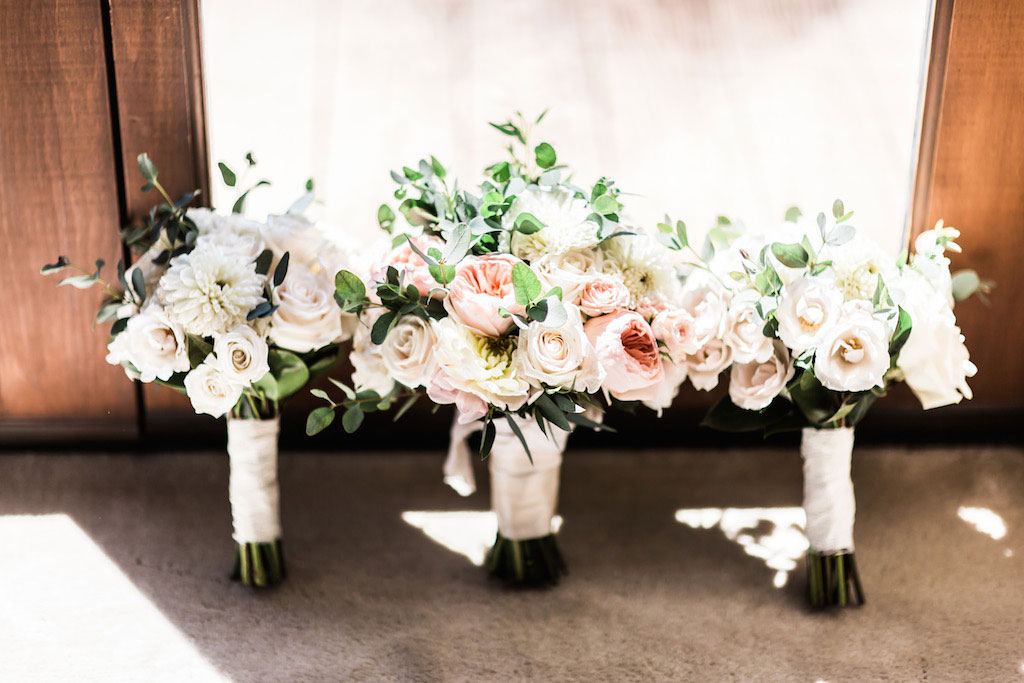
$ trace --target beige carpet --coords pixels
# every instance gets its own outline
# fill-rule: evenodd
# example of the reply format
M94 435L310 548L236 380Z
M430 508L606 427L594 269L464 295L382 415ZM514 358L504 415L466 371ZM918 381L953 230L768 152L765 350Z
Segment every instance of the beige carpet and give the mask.
M286 453L282 458L283 509L290 577L279 590L257 594L227 580L230 555L226 457L220 454L138 455L0 455L0 680L280 680L650 680L1020 680L1024 675L1024 450L968 447L948 450L858 449L853 467L858 499L857 555L869 603L865 607L817 614L804 607L799 510L800 462L794 451L569 452L563 474L561 545L572 573L552 591L512 591L488 580L475 565L492 521L485 516L432 514L487 509L487 490L465 500L440 485L440 454L315 455Z

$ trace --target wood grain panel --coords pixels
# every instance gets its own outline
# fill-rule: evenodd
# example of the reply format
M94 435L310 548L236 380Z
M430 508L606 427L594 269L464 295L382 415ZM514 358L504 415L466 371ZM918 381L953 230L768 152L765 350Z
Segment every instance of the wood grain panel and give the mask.
M919 179L917 194L925 193L913 221L915 234L933 225L940 218L962 230L963 256L953 258L954 268L969 267L998 282L988 308L976 299L960 305L956 312L979 373L972 383L976 405L1024 405L1020 390L1024 383L1024 355L1014 352L1024 332L1017 292L1023 281L1019 255L1024 252L1024 99L1024 4L1014 0L957 0L953 5L941 96L930 102L938 111L925 111L925 121L935 118L934 149L922 148L922 158L931 155L931 175Z
M201 204L209 197L209 183L199 43L198 11L194 0L111 0L110 15L128 214L130 220L138 222L158 199L156 193L142 193L136 160L140 153L147 152L159 169L159 180L174 198L197 188L202 189ZM155 384L144 387L145 410L192 413L187 398Z
M121 369L104 363L106 333L90 328L101 294L97 287L85 293L68 287L57 288L55 278L39 276L38 267L62 253L77 263L90 264L94 258L105 258L109 274L120 255L118 205L100 2L93 0L43 0L28 2L0 1L0 259L4 263L3 295L0 299L0 422L16 422L23 431L26 418L105 418L112 429L128 435L134 431L136 408L135 392ZM0 439L9 431L0 429Z

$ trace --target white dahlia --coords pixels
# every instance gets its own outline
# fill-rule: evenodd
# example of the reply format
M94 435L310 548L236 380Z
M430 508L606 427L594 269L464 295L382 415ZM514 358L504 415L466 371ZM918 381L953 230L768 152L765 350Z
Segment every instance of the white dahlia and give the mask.
M255 264L239 257L237 252L224 249L215 244L208 243L197 247L191 252L172 259L168 272L160 279L159 296L171 321L181 325L186 332L205 337L222 333L245 321L247 314L260 303L265 301L263 297L264 277L256 273Z
M879 274L885 280L891 282L897 274L896 270L895 259L889 255L874 241L860 235L839 247L827 248L827 258L831 259L835 286L842 292L845 300L862 299L871 300L877 288Z
M512 254L530 263L544 255L561 254L572 249L594 247L598 242L599 225L587 219L592 213L586 201L565 190L557 189L531 188L519 194L503 219L505 229L511 229L520 213L529 213L544 225L543 229L531 234L513 233L510 246Z
M601 246L603 254L602 271L619 279L625 284L631 295L630 307L634 308L643 300L662 300L670 302L678 299L681 288L675 269L670 261L667 249L647 235L638 234L618 237L604 242Z

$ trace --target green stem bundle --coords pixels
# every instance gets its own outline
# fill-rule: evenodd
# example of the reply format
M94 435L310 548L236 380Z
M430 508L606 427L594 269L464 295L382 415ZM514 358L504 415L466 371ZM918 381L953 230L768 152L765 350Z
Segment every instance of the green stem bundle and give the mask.
M274 542L236 544L235 564L231 578L244 584L262 588L269 587L279 584L286 576L281 540L277 538Z
M841 606L857 606L865 604L865 600L854 558L854 553L822 553L810 551L807 555L807 563L809 598L812 607Z
M499 533L494 545L488 555L486 564L488 571L511 585L540 587L557 584L560 577L568 573L567 568L557 545L554 533L540 538L524 540L513 540L505 538Z

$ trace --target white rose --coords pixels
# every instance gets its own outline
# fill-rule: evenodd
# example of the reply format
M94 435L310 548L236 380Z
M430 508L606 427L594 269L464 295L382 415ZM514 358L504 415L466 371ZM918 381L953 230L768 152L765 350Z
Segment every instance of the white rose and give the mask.
M437 337L430 323L415 315L404 315L386 337L381 347L382 359L391 377L406 386L412 388L425 385L434 372L435 366L433 351L437 343Z
M743 364L752 362L763 363L771 358L773 354L772 339L764 335L764 321L758 313L756 307L759 295L753 290L745 290L730 301L729 308L726 317L723 339L732 350L734 362Z
M695 322L694 339L698 349L721 335L727 310L728 294L720 284L699 271L688 278L682 294L681 307L691 315Z
M694 387L699 390L709 391L718 385L720 373L732 362L732 351L721 339L712 339L695 353L687 357L685 362L688 375Z
M213 350L216 360L216 365L229 380L244 385L258 381L269 371L268 356L269 350L266 342L250 325L238 325L227 332L215 338Z
M843 300L843 295L827 280L804 276L785 287L776 310L776 317L779 324L778 337L797 355L808 349L817 347L838 318Z
M908 385L926 409L958 403L964 398L973 398L966 380L978 371L971 361L960 330L956 323L954 313L942 295L934 290L924 278L912 271L905 271L900 280L906 294L902 305L911 317L912 326L910 335L899 354L898 364Z
M274 252L274 267L284 253L288 251L290 264L294 266L300 265L314 272L319 272L322 267L319 258L321 252L330 250L331 246L321 230L304 216L293 214L267 216L267 225L263 230L263 236L268 248Z
M680 386L687 378L686 364L667 361L663 363L664 375L658 383L645 392L641 400L646 407L656 411L660 418L663 410L669 408L678 394Z
M209 359L187 374L184 380L185 390L196 413L219 417L230 411L242 396L243 390L243 385L233 381L214 364Z
M578 390L589 393L598 391L605 376L605 372L598 360L595 349L584 331L581 312L574 306L565 303L567 321L555 329L536 322L529 323L528 328L519 332L519 343L514 355L516 366L520 374L548 387Z
M209 244L214 244L227 251L238 254L240 258L248 262L255 261L260 254L267 248L263 235L266 226L260 223L246 219L235 213L228 216L218 216L214 218L212 228L199 236L196 241L197 246Z
M584 285L593 279L595 273L600 273L602 256L600 251L590 248L576 248L563 253L546 255L531 264L535 272L546 280L552 287L556 286L561 287L563 293L562 300L566 303L577 304Z
M598 316L627 308L631 300L631 293L622 281L613 276L602 274L597 274L584 283L579 293L578 304L581 311L589 316Z
M700 346L697 342L697 335L696 322L691 314L684 309L677 308L660 312L655 315L651 325L656 339L663 343L672 359L677 362L683 363L686 357L695 353L699 350Z
M334 283L324 274L316 275L297 264L294 268L290 267L284 281L273 290L273 303L278 306L271 317L270 340L279 347L300 353L308 352L345 339L345 331L342 325L342 313L334 298Z
M883 377L890 364L888 349L889 336L884 324L855 302L842 306L839 317L820 340L815 357L814 374L823 386L834 391L864 391L883 384Z
M357 391L367 390L376 392L382 397L392 392L396 382L390 375L382 355L382 346L373 343L370 336L372 324L380 315L364 315L365 320L359 323L353 335L353 344L349 359L353 367L352 382Z
M125 330L114 339L108 347L107 363L116 364L127 361L138 371L138 379L144 382L152 382L156 379L167 381L173 373L187 371L190 367L187 352L185 333L180 326L171 322L163 308L155 303L148 303L141 312L129 319Z
M739 363L733 364L730 373L729 394L734 405L746 410L760 410L768 406L782 391L795 374L795 368L788 350L783 343L776 340L772 348L772 354L767 360L759 362Z

